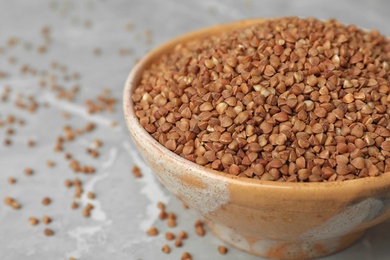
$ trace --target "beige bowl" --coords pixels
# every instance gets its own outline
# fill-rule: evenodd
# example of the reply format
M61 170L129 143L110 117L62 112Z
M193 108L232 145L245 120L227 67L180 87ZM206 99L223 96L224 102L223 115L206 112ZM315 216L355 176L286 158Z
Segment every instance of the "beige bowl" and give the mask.
M213 233L229 244L247 252L264 257L282 259L303 259L320 257L339 251L349 246L359 239L367 229L390 218L390 173L375 177L340 182L320 183L286 183L263 181L236 177L202 167L183 158L170 151L156 141L143 129L135 115L131 95L139 81L143 70L147 68L163 54L171 51L175 45L200 37L214 34L222 30L228 30L264 21L259 19L243 21L211 27L196 31L174 39L160 46L152 51L136 65L130 74L125 85L123 99L126 122L133 140L139 151L152 168L163 185L177 197L194 209L202 216Z

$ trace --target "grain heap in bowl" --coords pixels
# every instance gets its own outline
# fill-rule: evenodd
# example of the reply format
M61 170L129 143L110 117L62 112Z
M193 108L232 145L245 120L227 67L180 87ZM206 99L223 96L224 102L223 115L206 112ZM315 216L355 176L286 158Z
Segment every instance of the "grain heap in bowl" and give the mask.
M145 70L132 96L136 115L141 125L160 143L173 152L191 161L208 168L238 176L271 181L302 182L321 182L340 181L379 175L390 170L390 98L389 93L390 71L390 41L377 31L364 31L353 25L346 26L335 20L321 21L312 18L306 19L291 17L271 20L180 44Z

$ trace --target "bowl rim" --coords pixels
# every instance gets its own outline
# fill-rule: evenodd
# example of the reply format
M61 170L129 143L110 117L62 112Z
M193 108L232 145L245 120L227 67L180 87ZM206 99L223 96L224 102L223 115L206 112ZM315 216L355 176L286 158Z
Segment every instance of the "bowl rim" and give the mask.
M267 20L276 18L255 18L251 19L240 20L206 27L189 32L173 38L156 47L146 54L133 68L127 78L123 91L123 107L126 124L129 131L132 136L132 131L136 131L139 136L143 138L144 145L163 153L170 160L185 168L191 168L196 172L202 175L218 180L245 186L277 188L286 189L300 189L304 188L310 190L317 189L325 189L330 192L337 190L341 187L351 189L358 186L368 190L373 187L390 187L390 172L386 172L378 176L372 177L367 177L350 180L329 182L290 182L268 181L257 179L240 177L208 168L197 164L182 157L171 151L154 139L140 124L138 119L135 115L131 94L139 81L143 71L146 69L163 54L173 50L175 46L197 38L200 38L219 33L222 30L228 31L258 23L262 23Z

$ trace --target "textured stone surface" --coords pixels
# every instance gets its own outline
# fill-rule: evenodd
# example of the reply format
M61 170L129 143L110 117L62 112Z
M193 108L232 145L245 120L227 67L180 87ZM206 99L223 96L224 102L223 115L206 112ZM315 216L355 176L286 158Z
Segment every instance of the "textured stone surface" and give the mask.
M0 103L0 119L11 113L26 120L26 127L17 127L12 147L4 148L5 129L0 129L0 199L10 195L22 203L22 210L15 211L1 203L0 208L0 259L67 259L71 256L81 259L146 259L179 259L184 250L190 252L195 259L258 259L230 247L228 255L220 256L216 248L223 243L209 232L202 239L196 235L193 225L198 218L192 210L183 210L181 204L162 187L134 149L124 123L120 101L114 114L107 113L90 116L85 112L84 100L101 93L104 87L112 89L114 97L120 99L124 82L136 59L143 56L148 50L178 35L201 27L244 18L286 16L292 15L317 17L323 19L334 17L345 23L353 23L368 29L378 28L383 34L390 36L389 17L390 2L384 1L233 1L180 1L176 0L86 1L44 1L0 0L0 46L4 46L9 37L14 36L32 44L32 50L26 51L22 44L0 55L0 70L12 74L9 78L0 80L0 93L6 84L12 87L11 103ZM79 176L84 182L84 189L96 192L95 209L90 219L83 218L80 210L70 210L73 192L63 186L64 179L75 177L61 153L54 153L52 148L64 125L84 126L86 122L95 122L98 126L95 132L83 136L65 148L82 161L94 165L98 171L92 176ZM51 61L56 61L81 74L80 84L81 92L74 103L57 100L53 92L39 87L37 78L20 74L20 67L24 64L29 64L36 69L49 70ZM360 242L343 252L322 259L334 260L349 259L389 259L390 222L386 222L370 230ZM153 224L162 231L178 232L183 229L188 231L190 239L184 240L182 248L174 248L173 243L169 242L173 249L170 255L163 254L160 249L166 242L163 233L156 237L146 237L145 230ZM16 92L37 96L38 102L48 102L49 108L41 107L35 115L15 109L12 103ZM167 202L167 211L175 211L178 216L178 227L169 230L166 224L157 219L158 211L156 205L158 201ZM40 31L45 24L52 28L53 42L46 55L38 55L35 48L42 43ZM54 220L49 226L56 232L51 238L43 235L44 225L30 226L27 221L31 215L40 218L44 215L50 215ZM100 138L105 142L98 160L90 159L85 152L94 138ZM137 180L130 172L134 163L141 167L144 177ZM54 202L49 206L43 207L40 199L49 195ZM25 166L35 169L35 174L29 178L22 173ZM30 137L37 141L36 148L27 148L25 143ZM132 55L121 56L117 53L121 49L132 49ZM145 30L152 30L152 42L148 45ZM14 186L6 183L10 175L18 179ZM46 160L54 160L57 165L53 169L46 166ZM6 61L11 55L17 58L16 65L11 65ZM93 48L101 48L102 54L98 58L93 55ZM62 112L68 112L72 117L68 120L61 119ZM126 31L125 26L129 23L136 25L132 31ZM119 122L117 127L110 127L112 119ZM85 21L92 21L92 28L86 28ZM84 196L80 201L84 206L89 200ZM65 87L72 87L71 83L61 82Z

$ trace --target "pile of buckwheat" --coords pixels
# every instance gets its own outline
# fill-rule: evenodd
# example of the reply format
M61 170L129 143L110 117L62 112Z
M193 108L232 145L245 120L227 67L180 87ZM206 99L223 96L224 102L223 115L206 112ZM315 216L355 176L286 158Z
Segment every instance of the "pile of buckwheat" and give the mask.
M177 45L172 52L162 56L160 60L144 71L140 82L132 96L136 114L142 126L165 147L188 160L212 169L243 177L273 181L303 182L339 181L379 175L390 170L390 98L389 93L390 71L390 41L376 31L364 31L352 25L345 26L334 20L323 21L291 17L266 21L229 32L222 32L218 35Z

